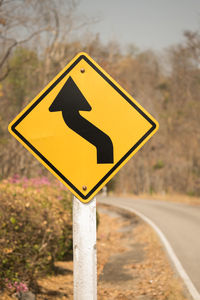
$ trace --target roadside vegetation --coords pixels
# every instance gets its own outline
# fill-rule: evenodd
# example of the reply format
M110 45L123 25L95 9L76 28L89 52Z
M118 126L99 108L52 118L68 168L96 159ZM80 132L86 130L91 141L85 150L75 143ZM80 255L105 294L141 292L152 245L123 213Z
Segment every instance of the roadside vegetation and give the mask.
M72 258L72 219L71 196L61 184L50 182L46 177L34 178L31 179L14 177L1 181L0 186L0 281L1 289L5 288L11 292L24 291L30 287L37 291L37 279L43 275L51 274L55 272L54 264L55 260L64 260Z

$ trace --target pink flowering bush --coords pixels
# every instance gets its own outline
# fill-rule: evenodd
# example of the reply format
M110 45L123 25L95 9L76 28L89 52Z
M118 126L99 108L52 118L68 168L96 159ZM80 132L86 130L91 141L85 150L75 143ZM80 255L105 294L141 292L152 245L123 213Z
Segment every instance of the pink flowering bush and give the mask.
M11 283L6 277L5 281L5 285L8 290L12 293L28 292L27 291L29 290L26 284L27 283L22 282L18 282L16 281L13 283Z
M57 259L64 259L72 254L72 236L71 197L68 191L60 184L49 181L46 177L27 179L16 175L11 178L0 182L0 289L7 287L7 289L14 289L16 292L24 290L28 286L36 286L37 277L53 272L54 268L54 261ZM23 282L28 283L25 286Z

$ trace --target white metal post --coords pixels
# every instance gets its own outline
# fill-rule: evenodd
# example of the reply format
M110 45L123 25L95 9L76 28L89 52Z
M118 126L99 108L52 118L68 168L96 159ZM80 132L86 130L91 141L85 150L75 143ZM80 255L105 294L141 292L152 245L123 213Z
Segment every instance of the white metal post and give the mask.
M97 300L97 269L96 246L96 200L95 198L88 203L84 204L75 197L74 196L73 203L73 252L74 274L74 300Z

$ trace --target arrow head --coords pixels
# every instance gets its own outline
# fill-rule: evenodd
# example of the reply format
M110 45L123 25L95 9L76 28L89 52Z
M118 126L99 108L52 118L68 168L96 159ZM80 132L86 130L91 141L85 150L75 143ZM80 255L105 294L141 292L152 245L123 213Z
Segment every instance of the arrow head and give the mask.
M69 112L82 111L90 111L91 107L77 86L73 80L71 76L70 76L58 94L49 108L50 113L51 112L60 111L71 113Z

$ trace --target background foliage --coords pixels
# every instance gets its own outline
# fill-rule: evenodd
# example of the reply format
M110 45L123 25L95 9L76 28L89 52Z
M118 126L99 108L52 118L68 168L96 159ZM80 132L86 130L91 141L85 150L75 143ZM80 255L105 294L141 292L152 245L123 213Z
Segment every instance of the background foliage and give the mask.
M200 138L199 119L200 103L199 99L200 83L200 32L184 32L185 39L182 44L175 45L159 55L150 50L141 51L134 45L129 45L126 51L122 52L117 42L112 41L106 45L102 44L99 36L86 35L81 39L75 40L74 33L79 29L95 21L76 15L77 2L72 0L64 1L50 1L20 0L14 1L2 0L0 4L0 52L1 56L0 67L1 74L0 91L0 178L6 178L16 173L26 176L36 176L41 169L43 175L48 174L31 155L16 141L7 133L7 125L12 119L70 60L76 54L81 51L87 52L114 78L160 122L160 130L119 173L109 186L119 192L146 193L168 193L173 192L194 195L200 195L200 154L199 150Z

